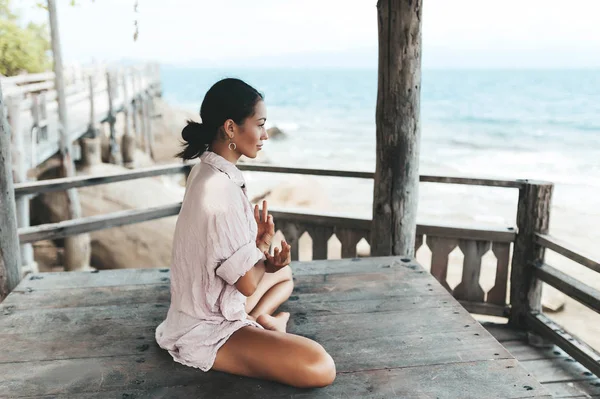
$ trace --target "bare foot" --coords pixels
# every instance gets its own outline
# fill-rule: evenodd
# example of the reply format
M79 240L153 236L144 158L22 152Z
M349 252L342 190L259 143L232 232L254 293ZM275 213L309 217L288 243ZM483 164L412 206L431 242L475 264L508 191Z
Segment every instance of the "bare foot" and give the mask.
M281 312L275 316L271 316L266 314L261 315L257 318L257 322L266 329L269 330L282 332L286 333L286 327L289 320L290 314L287 312Z

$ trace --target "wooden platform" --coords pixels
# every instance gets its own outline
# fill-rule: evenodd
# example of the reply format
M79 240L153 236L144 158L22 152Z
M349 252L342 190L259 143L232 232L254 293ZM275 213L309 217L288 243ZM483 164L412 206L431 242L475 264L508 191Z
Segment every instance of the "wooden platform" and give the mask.
M528 345L526 333L522 331L516 331L504 325L485 323L483 325L521 364L527 370L556 398L600 398L600 379L572 358L557 346L538 348Z
M358 260L320 261L293 264L296 285L294 293L284 308L292 313L289 331L318 340L332 355L337 365L338 376L333 385L321 390L300 390L273 383L212 372L206 373L177 364L154 342L154 328L165 317L169 302L169 269L148 269L70 273L51 273L29 276L0 306L0 397L144 398L149 397L201 398L486 398L549 398L548 392L491 334L471 317L434 278L413 261L396 258L365 258Z

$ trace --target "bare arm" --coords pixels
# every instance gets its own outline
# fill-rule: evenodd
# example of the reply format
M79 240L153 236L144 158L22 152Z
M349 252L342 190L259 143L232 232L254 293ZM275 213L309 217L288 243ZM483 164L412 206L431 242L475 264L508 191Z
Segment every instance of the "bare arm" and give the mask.
M252 295L256 290L266 271L265 261L261 259L243 276L239 278L235 285L238 290L245 296L248 297Z
M291 246L282 240L281 244L282 248L280 252L279 248L275 248L273 257L266 250L264 253L266 259L258 261L245 275L239 278L235 285L238 290L246 297L251 296L256 290L265 273L273 273L290 264L291 260Z

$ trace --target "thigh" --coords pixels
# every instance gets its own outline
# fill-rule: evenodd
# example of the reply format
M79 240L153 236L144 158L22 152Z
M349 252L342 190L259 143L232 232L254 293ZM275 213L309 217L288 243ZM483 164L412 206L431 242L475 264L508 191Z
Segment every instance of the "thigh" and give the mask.
M254 294L247 298L246 303L246 312L250 313L256 306L265 293L275 285L281 282L292 279L292 271L289 265L274 273L265 273L258 286Z
M313 387L330 385L335 377L335 366L331 358L321 345L307 338L291 334L265 330L249 326L236 331L218 352L212 369L238 375L274 381L298 387Z

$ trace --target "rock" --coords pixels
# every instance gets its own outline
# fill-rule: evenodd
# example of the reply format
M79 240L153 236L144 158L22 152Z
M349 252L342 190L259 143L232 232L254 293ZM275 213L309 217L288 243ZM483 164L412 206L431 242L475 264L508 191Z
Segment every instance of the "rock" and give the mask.
M548 285L545 285L542 290L542 296L541 300L542 304L542 310L549 312L558 312L564 309L566 301L566 297L563 293L552 287Z
M269 128L267 131L267 133L270 139L280 139L285 138L286 134L280 129L277 127L276 126Z
M102 230L90 233L92 249L91 266L100 269L158 267L166 267L170 266L172 241L176 220L176 216L146 222ZM107 214L128 209L145 209L156 206L174 204L182 200L183 189L175 184L166 184L161 177L156 177L94 186L78 189L84 217ZM63 192L42 194L33 200L32 207L36 213L31 218L39 223L57 222L65 219L66 197ZM98 175L125 172L127 168L109 164L99 164L83 170L82 174Z

